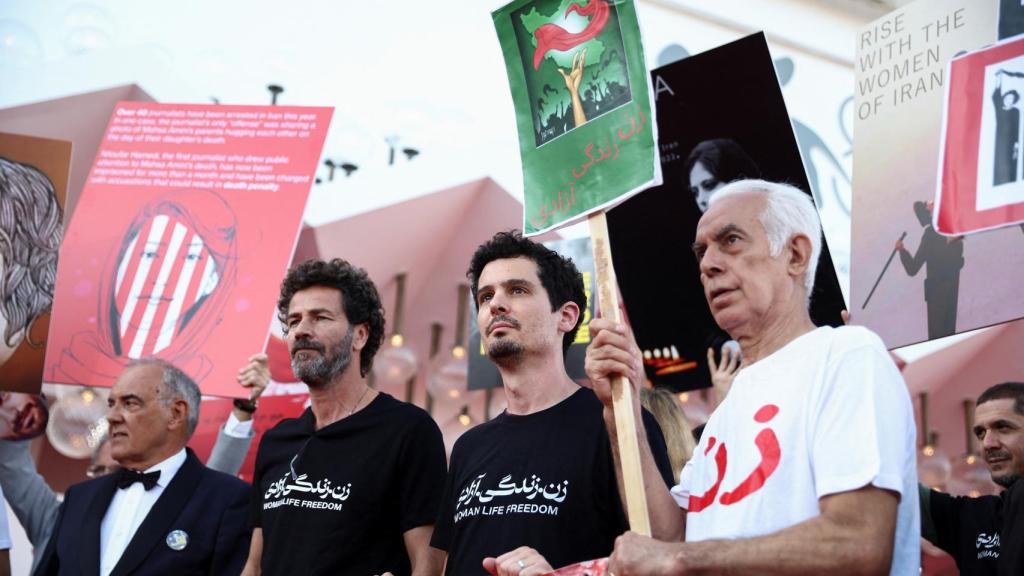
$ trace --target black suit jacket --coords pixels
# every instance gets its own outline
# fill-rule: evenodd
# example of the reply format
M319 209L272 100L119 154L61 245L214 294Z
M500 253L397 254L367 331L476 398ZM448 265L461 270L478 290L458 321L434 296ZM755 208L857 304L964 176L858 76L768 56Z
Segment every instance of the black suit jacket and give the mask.
M209 469L200 462L191 449L187 449L186 460L141 524L110 576L123 576L139 574L209 575L240 574L247 557L251 532L248 521L250 485L234 477ZM67 492L45 554L36 571L35 575L86 576L98 575L100 567L100 529L103 518L117 489L117 476L113 474L71 486ZM167 544L167 535L176 530L187 533L188 544L177 552Z

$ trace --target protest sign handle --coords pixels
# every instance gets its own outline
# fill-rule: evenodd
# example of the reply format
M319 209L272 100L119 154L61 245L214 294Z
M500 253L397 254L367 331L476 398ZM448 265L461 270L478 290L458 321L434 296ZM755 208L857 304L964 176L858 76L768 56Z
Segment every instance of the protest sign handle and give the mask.
M644 486L634 412L633 398L628 380L622 376L614 377L611 384L622 478L629 523L632 531L649 536L651 531ZM604 211L598 211L589 217L593 256L597 277L597 292L602 316L619 323L623 322L618 296L617 285L612 259L606 216Z

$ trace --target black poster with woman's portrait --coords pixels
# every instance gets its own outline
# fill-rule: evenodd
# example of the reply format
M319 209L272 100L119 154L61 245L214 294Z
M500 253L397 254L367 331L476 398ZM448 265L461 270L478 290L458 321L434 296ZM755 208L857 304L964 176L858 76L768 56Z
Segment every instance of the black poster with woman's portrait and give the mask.
M629 318L644 356L648 377L656 384L680 391L710 386L706 354L709 346L718 352L730 337L717 326L707 306L699 278L698 265L691 248L699 218L717 187L738 179L757 178L790 184L811 195L807 177L764 34L759 33L651 71L656 101L658 133L664 184L635 196L607 213L616 272ZM840 313L845 306L827 245L824 245L811 301L811 316L816 324L841 325Z

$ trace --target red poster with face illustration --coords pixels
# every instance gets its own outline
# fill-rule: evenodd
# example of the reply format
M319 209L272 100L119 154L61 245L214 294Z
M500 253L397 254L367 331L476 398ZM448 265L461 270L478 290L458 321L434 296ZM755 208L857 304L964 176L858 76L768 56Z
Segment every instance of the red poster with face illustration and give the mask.
M332 112L330 108L259 106L186 105L122 102L115 110L62 244L44 374L47 382L109 387L130 361L152 355L170 361L194 378L206 395L243 396L248 393L235 382L235 374L252 353L264 351L280 281L290 262Z

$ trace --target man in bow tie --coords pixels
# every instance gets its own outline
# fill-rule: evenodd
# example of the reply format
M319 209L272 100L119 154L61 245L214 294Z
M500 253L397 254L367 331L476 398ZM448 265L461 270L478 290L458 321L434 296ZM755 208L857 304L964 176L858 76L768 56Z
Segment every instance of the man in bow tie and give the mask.
M204 466L186 445L198 422L200 397L198 386L183 372L161 359L144 359L131 364L119 377L110 393L108 418L111 454L121 467L120 472L72 486L66 494L58 522L36 574L50 575L207 574L239 574L245 561L250 537L247 518L250 487L242 481Z

